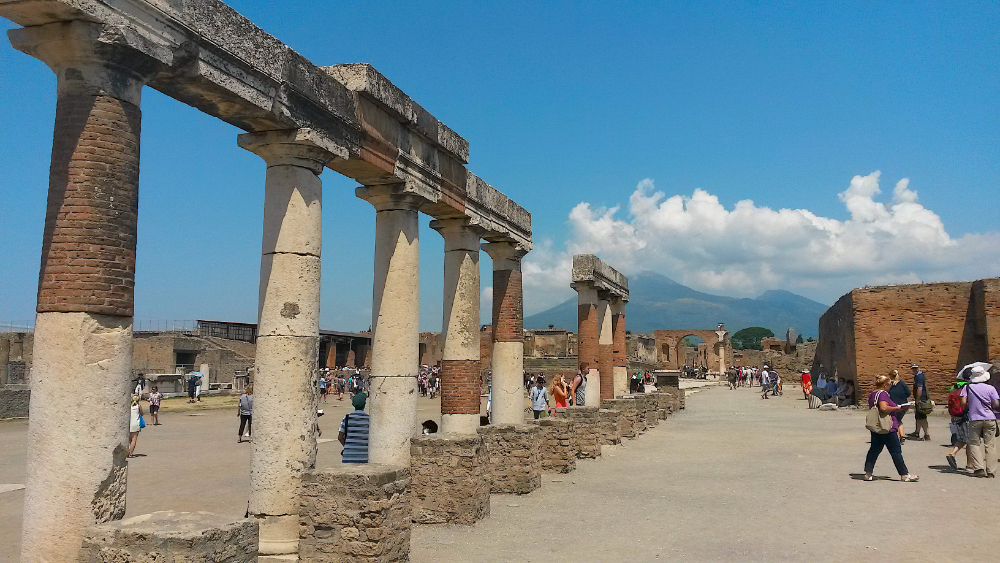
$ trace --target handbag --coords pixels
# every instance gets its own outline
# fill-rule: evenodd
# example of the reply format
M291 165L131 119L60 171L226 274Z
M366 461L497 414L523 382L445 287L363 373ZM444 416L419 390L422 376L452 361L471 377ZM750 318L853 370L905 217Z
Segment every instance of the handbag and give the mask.
M879 401L880 393L885 391L880 391L876 396L873 405L866 416L866 428L872 432L878 434L886 434L891 432L892 424L891 414L882 414L879 408Z
M140 429L142 429L146 427L146 424L142 415L140 415L139 418L139 425Z

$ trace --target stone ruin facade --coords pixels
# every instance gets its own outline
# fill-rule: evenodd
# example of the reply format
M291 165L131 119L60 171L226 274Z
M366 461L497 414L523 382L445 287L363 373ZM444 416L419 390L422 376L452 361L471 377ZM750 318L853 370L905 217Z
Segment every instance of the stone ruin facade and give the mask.
M945 402L948 387L953 383L958 369L974 361L1000 362L1000 277L969 282L953 282L857 288L840 298L820 319L818 345L812 370L814 378L821 371L856 382L858 401L873 390L874 376L898 369L904 380L912 383L910 364L916 362L925 373L931 398L940 404ZM991 384L1000 385L997 377L992 377Z
M626 339L625 306L629 299L628 282L626 277L595 256L587 255L573 255L572 278L571 287L578 293L578 360L580 364L587 363L589 367L587 378L585 405L599 407L603 399L612 399L629 393Z
M728 332L721 323L716 330L693 330L689 329L671 330L654 330L659 365L660 369L675 370L682 369L686 364L683 341L686 336L698 336L705 342L699 348L699 356L705 363L705 367L711 371L718 371L718 373L725 373L729 365L732 365L732 350Z

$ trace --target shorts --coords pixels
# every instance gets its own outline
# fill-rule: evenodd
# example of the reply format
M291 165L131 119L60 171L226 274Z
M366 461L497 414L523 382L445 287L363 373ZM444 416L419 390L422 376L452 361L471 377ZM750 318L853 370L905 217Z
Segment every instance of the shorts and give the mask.
M915 419L918 420L926 420L928 415L924 414L923 414L918 411L917 410L914 414Z
M156 414L159 410L159 406L157 405L149 405L149 411L150 415Z
M962 417L955 417L953 416L949 425L952 434L955 435L955 443L968 444L968 437L967 433L968 429L968 422Z

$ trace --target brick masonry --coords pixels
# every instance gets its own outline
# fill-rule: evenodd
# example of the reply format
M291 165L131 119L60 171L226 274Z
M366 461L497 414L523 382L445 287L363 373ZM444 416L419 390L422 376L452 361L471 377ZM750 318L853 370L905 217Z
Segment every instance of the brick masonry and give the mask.
M389 563L409 561L412 506L410 498L410 472L408 468L369 464L344 464L325 469L307 472L303 477L300 487L299 536L299 563Z
M133 316L133 305L138 197L140 111L137 106L108 96L60 95L57 102L56 116L38 293L37 312L84 312L122 316Z
M540 446L541 469L543 473L568 473L576 469L576 463L578 446L574 435L575 431L575 424L567 419L548 418L530 421L530 423L539 426L541 434Z
M480 414L480 397L482 386L482 379L479 360L441 360L441 414Z
M556 409L556 417L573 422L574 428L572 435L576 450L577 458L600 458L602 442L599 412L599 408L592 406L579 407L573 406Z
M621 314L613 316L613 353L612 362L614 367L628 367L627 348L626 329L625 314Z
M490 425L480 427L478 431L485 444L491 494L527 494L541 486L541 449L542 433L540 427L535 425Z
M448 523L470 525L489 515L489 499L491 487L488 454L483 440L479 435L432 434L411 438L412 518L415 523L428 524Z
M893 286L856 289L840 298L820 319L819 342L812 372L817 376L822 363L824 372L858 382L857 400L863 400L872 389L875 376L896 369L912 385L911 362L917 362L926 375L930 396L941 405L946 399L947 391L960 367L974 361L989 361L997 356L998 351L990 349L991 338L997 339L996 319L1000 319L1000 278L976 281ZM1000 386L999 377L990 381Z
M599 369L599 351L598 336L599 330L596 304L582 304L578 306L578 358L580 363L587 362L590 369Z
M523 342L522 279L521 270L494 270L493 301L493 316L494 338L496 342Z
M79 563L202 563L208 561L215 563L253 563L257 562L258 524L251 520L237 520L205 512L182 512L162 511L92 527L84 535Z
M599 368L601 376L600 387L601 401L614 398L614 381L613 377L614 355L613 344L599 344L598 348L599 358Z

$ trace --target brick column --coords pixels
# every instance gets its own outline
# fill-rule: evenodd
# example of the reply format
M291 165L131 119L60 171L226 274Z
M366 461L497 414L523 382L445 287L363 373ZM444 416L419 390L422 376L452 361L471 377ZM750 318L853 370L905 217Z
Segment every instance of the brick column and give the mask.
M599 406L600 397L599 338L600 326L598 310L598 291L591 283L575 283L570 286L578 292L578 359L580 364L588 364L587 382L585 390L585 405L576 406Z
M599 292L599 300L597 305L599 330L598 337L598 361L600 376L600 394L601 400L614 398L613 357L613 317L610 304L611 296L606 292ZM600 406L589 404L587 406Z
M418 226L420 199L413 195L402 193L398 186L381 185L357 188L356 194L376 207L375 269L372 314L373 340L371 354L371 376L369 406L371 430L369 444L369 462L410 467L410 439L416 430L416 379L419 367L419 267Z
M480 295L479 250L480 233L463 218L432 221L431 226L443 236L445 245L443 318L442 335L444 340L441 376L441 432L448 433L476 434L479 426L481 382L480 355Z
M77 561L85 529L94 524L123 518L125 510L131 367L133 300L138 192L141 87L154 68L153 62L111 37L102 37L102 25L75 21L9 30L12 46L43 61L56 73L58 91L38 291L28 435L27 470L20 562ZM67 406L66 385L70 383L75 393L71 408Z
M318 365L322 199L322 186L319 175L333 155L311 143L307 129L243 134L238 137L239 146L260 156L267 164L259 301L259 320L255 364L255 431L252 443L251 464L250 511L260 523L260 553L265 554L289 554L298 552L298 486L303 472L314 468L317 448L315 371Z
M489 254L493 262L493 349L491 365L493 398L492 405L492 424L524 424L523 349L523 314L521 260L527 251L512 242L499 241L482 245L482 249Z
M625 301L618 296L612 300L611 305L613 338L612 365L614 388L614 398L625 396L629 393L628 364L626 334L625 311Z

